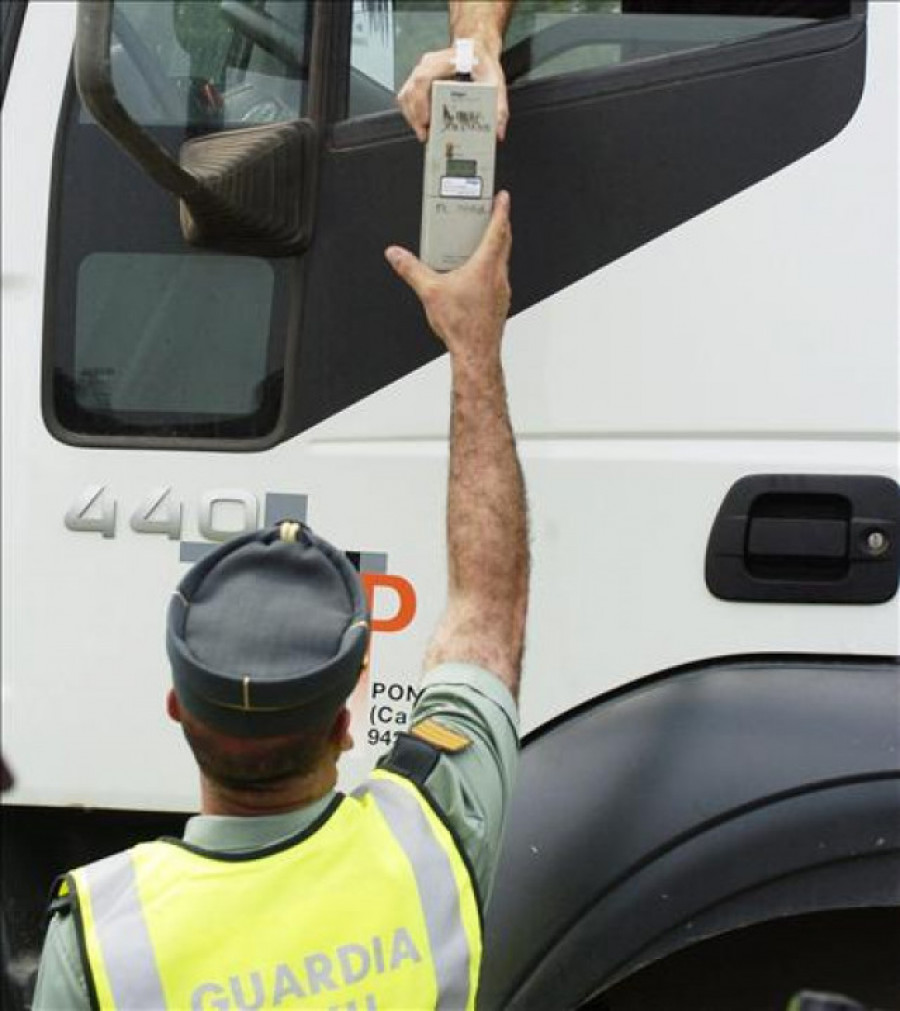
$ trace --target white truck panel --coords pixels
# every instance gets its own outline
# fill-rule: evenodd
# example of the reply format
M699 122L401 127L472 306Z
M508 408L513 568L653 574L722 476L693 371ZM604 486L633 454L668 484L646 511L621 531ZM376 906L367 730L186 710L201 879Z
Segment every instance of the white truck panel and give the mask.
M534 577L522 711L526 730L617 685L667 667L706 657L758 651L900 653L898 601L877 607L729 604L711 597L703 582L703 556L713 518L729 486L745 473L900 473L898 454L898 84L896 73L900 12L895 4L872 4L869 81L859 113L838 137L805 159L512 319L506 347L510 393L532 504ZM163 641L165 602L184 570L177 541L132 532L129 515L153 488L166 487L184 509L183 541L198 539L197 502L211 489L241 489L262 505L267 492L306 494L311 525L345 549L388 554L387 571L409 580L418 597L415 618L404 631L376 633L370 679L352 700L357 748L344 765L345 786L366 772L383 746L368 746L375 684L414 685L425 645L444 598L443 519L449 389L448 362L442 358L301 436L262 454L88 450L62 445L46 432L39 408L44 258L52 150L74 28L73 5L33 3L29 8L3 112L3 421L8 450L3 457L3 751L19 778L10 803L189 810L197 801L190 756L162 709L169 676ZM62 524L66 510L89 485L103 485L118 507L115 537L69 530ZM394 613L390 590L376 594L376 618ZM407 697L376 728L396 731Z

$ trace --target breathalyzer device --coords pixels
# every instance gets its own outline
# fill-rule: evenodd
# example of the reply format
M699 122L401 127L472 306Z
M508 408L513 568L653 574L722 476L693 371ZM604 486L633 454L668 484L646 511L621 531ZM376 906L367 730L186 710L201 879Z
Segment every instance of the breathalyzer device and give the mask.
M456 79L432 82L431 119L425 151L420 258L433 269L447 271L462 265L476 249L489 221L493 201L496 139L497 86L473 81L471 77L475 62L473 39L458 39L455 44Z

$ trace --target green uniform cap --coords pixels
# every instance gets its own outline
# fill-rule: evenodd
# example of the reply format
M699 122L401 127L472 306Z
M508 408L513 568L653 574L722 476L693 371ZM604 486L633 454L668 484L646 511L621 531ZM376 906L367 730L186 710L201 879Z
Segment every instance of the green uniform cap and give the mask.
M358 681L369 641L369 612L359 575L345 555L301 523L286 521L275 527L231 540L200 560L183 578L168 607L167 646L176 694L183 707L202 723L227 734L244 737L273 736L324 723L334 717Z

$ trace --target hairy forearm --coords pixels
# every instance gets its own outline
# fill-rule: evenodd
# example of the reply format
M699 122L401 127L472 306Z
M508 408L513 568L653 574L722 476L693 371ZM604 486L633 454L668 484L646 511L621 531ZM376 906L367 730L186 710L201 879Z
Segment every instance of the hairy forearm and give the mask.
M499 55L505 31L510 19L515 0L450 0L448 8L451 38L477 38L492 49L495 55Z
M529 564L527 509L524 484L509 415L499 352L495 361L458 356L453 359L453 384L447 514L448 570L448 609L430 650L430 663L453 659L476 663L495 673L517 697L521 665L528 592Z
M446 661L472 662L495 674L517 696L521 665L528 591L529 565L525 489L508 411L500 348L511 299L508 268L512 240L509 193L501 191L496 195L487 229L476 251L464 265L443 275L432 270L407 251L394 246L385 251L389 262L420 298L430 326L447 348L451 359L452 393L447 515L448 575L448 605L425 657L426 670Z

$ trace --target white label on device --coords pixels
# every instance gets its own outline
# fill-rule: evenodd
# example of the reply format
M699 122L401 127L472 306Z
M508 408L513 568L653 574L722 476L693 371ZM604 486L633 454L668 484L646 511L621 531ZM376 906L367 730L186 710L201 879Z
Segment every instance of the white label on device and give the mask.
M449 176L441 178L440 195L444 197L469 198L477 199L482 197L483 182L480 177L465 178Z

